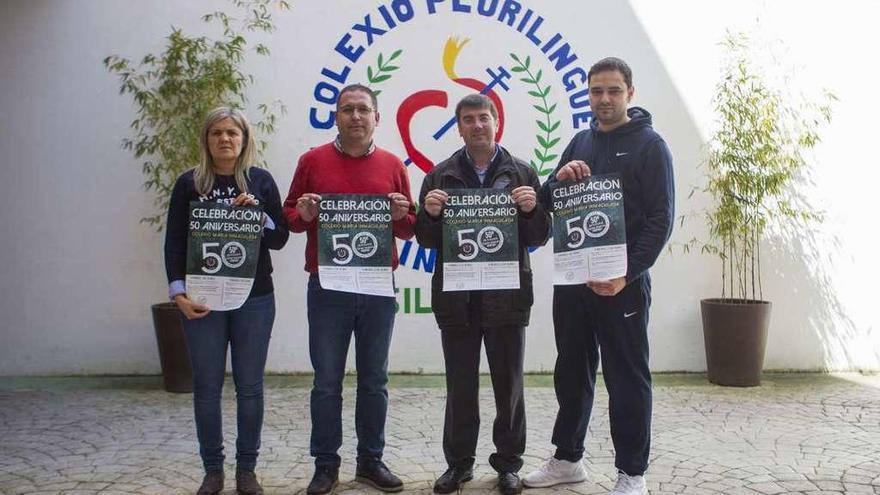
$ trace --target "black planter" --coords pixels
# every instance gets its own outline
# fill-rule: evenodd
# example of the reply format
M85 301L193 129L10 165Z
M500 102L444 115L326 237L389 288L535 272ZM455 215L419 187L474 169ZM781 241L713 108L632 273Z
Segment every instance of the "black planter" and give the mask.
M192 370L181 319L182 315L173 302L155 304L151 307L158 347L165 391L179 393L192 393Z
M705 299L700 302L709 382L720 385L746 387L760 385L771 309L771 303L766 301L735 299Z

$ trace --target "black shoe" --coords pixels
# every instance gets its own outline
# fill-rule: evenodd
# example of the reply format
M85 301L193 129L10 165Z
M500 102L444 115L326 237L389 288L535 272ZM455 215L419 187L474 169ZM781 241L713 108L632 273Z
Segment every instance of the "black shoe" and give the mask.
M215 495L221 492L224 486L224 472L221 470L217 471L210 471L205 474L202 483L197 492L197 495Z
M513 495L521 493L523 489L523 485L521 480L517 474L512 472L503 472L498 474L498 490L505 495Z
M472 480L473 476L473 472L471 468L449 467L436 481L433 488L435 493L446 494L458 491L463 483Z
M263 495L263 489L257 480L254 472L247 470L238 470L236 473L236 489L238 494L243 495Z
M337 484L338 482L338 467L320 466L316 466L315 472L312 479L309 484L306 491L307 495L318 495L330 493Z
M403 490L403 482L389 470L385 464L379 460L358 461L355 480L357 481L368 484L384 492L399 492Z

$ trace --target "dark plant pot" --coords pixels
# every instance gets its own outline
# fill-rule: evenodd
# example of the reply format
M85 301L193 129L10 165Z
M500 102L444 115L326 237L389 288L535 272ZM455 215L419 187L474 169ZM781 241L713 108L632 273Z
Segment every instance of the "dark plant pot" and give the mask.
M700 302L709 381L717 385L747 387L760 385L771 309L771 302L765 301L734 299L705 299Z
M151 305L152 313L157 341L163 378L164 387L167 392L182 393L192 393L192 370L182 324L182 314L174 303L168 302Z

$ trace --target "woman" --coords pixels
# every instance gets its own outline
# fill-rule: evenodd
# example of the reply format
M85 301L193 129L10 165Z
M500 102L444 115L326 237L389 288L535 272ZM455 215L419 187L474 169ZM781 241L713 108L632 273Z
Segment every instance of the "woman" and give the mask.
M166 268L169 284L169 295L184 315L183 323L193 371L195 418L201 456L206 474L197 494L204 495L220 493L224 485L221 393L224 380L227 347L231 347L232 369L237 399L236 486L239 494L263 494L254 472L258 454L263 416L263 375L275 309L269 249L281 250L290 235L284 223L279 192L273 179L267 171L253 166L255 155L254 137L246 119L238 110L222 107L209 112L200 135L201 160L198 166L182 174L176 182L170 198L165 245ZM215 311L188 298L185 287L189 205L191 201L219 202L235 206L263 205L263 229L255 278L249 297L238 310Z

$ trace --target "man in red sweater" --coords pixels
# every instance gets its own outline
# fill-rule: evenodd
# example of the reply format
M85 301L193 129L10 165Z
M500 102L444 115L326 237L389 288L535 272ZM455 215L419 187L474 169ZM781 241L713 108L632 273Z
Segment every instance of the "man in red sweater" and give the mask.
M397 492L403 489L402 481L389 471L382 461L388 395L386 386L388 356L396 307L394 297L358 294L322 289L318 277L317 246L317 217L320 194L384 194L391 200L393 235L401 240L413 237L416 218L407 171L399 158L373 144L373 133L379 120L376 97L369 88L356 84L342 88L337 99L336 120L338 135L335 141L312 149L301 155L283 210L291 230L296 233L306 232L305 270L310 273L308 292L309 350L315 375L310 402L312 425L310 451L315 460L315 473L307 489L308 495L329 493L337 483L341 460L337 452L342 443L341 396L347 353L352 333L355 338L357 381L357 396L355 425L358 438L356 479L387 492ZM399 265L396 244L393 250L392 269Z

